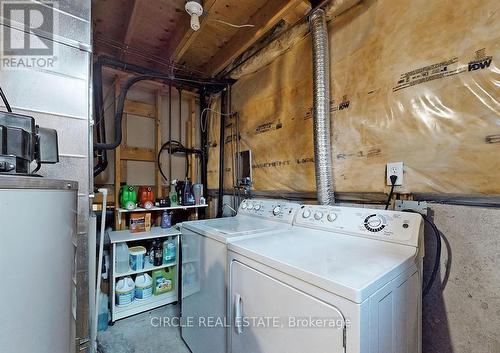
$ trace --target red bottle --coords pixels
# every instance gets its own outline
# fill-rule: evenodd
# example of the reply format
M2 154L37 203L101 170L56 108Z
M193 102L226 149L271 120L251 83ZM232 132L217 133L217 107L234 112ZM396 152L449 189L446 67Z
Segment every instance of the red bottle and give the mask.
M142 186L139 188L138 195L139 203L140 207L142 207L146 209L151 209L154 205L154 195L152 189L152 187L148 186Z

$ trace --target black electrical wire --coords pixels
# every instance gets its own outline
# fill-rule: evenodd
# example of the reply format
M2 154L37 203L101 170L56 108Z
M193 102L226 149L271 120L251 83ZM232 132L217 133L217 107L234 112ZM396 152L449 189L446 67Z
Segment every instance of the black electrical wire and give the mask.
M169 140L164 143L159 150L157 158L157 162L160 173L167 182L170 182L169 178L165 174L161 166L161 153L165 150L172 154L170 155L181 154L185 155L186 163L186 173L185 177L188 178L189 174L189 160L188 156L191 154L202 154L201 150L186 148L179 141L175 140Z
M1 87L0 88L0 95L8 112L12 112L12 110L10 105Z
M36 173L40 170L41 166L41 162L37 160L37 162L36 160L37 164L36 168L31 172L31 174L35 174Z
M395 185L397 178L397 176L395 175L391 175L390 178L391 183L391 187L389 195L386 203L385 210L388 210L388 208L390 204L394 191Z
M435 223L430 220L426 215L422 214L421 215L424 220L432 229L436 239L436 247L435 260L431 274L429 279L422 292L422 296L425 297L430 291L435 281L438 272L441 259L441 248L442 250L441 241L441 234ZM412 210L403 210L403 212L420 213Z

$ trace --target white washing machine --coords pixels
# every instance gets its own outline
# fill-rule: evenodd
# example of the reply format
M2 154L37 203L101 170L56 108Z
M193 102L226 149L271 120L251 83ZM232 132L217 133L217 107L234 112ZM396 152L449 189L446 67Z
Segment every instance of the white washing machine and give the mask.
M229 272L229 315L233 325L229 330L229 353L341 353L421 353L421 306L423 221L419 214L356 208L325 206L302 206L295 219L293 230L271 236L240 240L229 244L228 260Z
M228 279L227 264L227 244L235 240L270 234L274 235L291 228L295 214L299 209L301 205L288 202L255 199L243 201L235 217L186 222L182 223L181 253L182 265L181 280L181 299L182 337L193 353L225 353L227 346L227 309L227 283Z

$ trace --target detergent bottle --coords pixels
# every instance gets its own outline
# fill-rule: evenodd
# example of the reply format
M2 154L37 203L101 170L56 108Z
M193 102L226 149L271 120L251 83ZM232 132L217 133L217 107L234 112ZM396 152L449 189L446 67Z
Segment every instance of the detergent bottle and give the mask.
M135 209L137 206L137 193L134 187L132 186L123 186L121 189L121 194L120 203L122 208L130 210Z
M163 264L167 264L172 262L175 261L176 257L176 245L175 238L169 238L163 242Z
M182 196L182 205L195 205L195 198L192 191L192 185L190 180L186 178L184 182L184 184Z
M138 194L139 202L140 206L146 209L151 209L154 205L154 196L153 191L151 186L141 186L139 189Z
M172 291L174 288L174 280L175 268L174 267L170 268L162 269L153 271L152 275L153 279L153 295L159 295L168 292Z

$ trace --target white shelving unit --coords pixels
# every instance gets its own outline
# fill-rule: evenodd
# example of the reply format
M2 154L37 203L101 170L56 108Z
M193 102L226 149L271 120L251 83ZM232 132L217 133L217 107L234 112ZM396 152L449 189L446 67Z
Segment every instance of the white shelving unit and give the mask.
M204 205L198 205L184 206L182 205L170 207L153 207L149 209L141 208L136 208L131 210L122 208L118 208L117 210L119 214L125 213L144 212L150 212L168 210L174 210L193 209L204 208L208 206L207 204L202 204ZM118 217L118 224L121 225L122 221L122 217Z
M174 228L164 229L156 227L147 232L132 233L128 230L116 231L109 232L112 254L111 268L112 280L110 283L111 311L111 320L112 322L146 311L178 301L179 272L179 239L181 232ZM124 273L118 273L115 271L116 253L116 245L125 242L127 243L162 238L175 237L176 241L176 257L175 261L158 266L154 266L146 260L145 269L134 271L130 270ZM175 271L174 288L169 292L158 295L154 295L149 298L141 300L134 300L131 304L124 306L116 306L115 288L117 280L122 277L135 275L169 267L175 267Z

